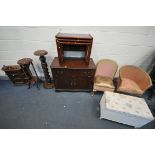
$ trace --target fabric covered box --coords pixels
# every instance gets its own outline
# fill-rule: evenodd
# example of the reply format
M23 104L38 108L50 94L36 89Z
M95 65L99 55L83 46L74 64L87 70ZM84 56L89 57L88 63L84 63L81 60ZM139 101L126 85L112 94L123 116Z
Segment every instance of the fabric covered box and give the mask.
M154 120L154 118L148 106L143 98L135 97L127 95L116 93L106 91L102 97L102 98L100 102L100 116L101 120L102 118L118 122L124 124L136 127L140 127L148 123L153 120Z

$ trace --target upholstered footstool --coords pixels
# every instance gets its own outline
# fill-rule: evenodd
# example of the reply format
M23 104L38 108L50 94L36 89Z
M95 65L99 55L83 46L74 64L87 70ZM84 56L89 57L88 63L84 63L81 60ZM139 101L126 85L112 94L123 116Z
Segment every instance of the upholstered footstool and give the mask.
M136 97L122 94L111 92L105 91L105 92L102 97L100 103L100 119L106 119L124 124L132 126L137 128L141 127L146 124L153 120L154 120L154 118L147 104L143 98Z

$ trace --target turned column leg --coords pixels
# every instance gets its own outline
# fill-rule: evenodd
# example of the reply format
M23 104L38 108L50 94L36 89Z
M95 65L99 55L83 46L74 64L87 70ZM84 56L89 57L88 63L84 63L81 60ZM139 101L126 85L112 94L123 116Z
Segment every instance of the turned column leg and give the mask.
M52 83L52 81L48 71L48 66L47 65L45 56L40 56L40 58L39 58L41 62L41 64L44 74L45 78L45 82L50 83Z

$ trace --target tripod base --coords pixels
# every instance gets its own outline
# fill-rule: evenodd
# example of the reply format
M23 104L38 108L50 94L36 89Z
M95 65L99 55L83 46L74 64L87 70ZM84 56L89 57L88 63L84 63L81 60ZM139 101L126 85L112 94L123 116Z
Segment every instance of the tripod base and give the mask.
M36 77L33 76L32 78L28 83L28 89L30 89L32 85L36 85L39 90L39 82L43 82L41 80Z
M54 88L54 83L49 83L45 81L43 85L45 89L50 89Z

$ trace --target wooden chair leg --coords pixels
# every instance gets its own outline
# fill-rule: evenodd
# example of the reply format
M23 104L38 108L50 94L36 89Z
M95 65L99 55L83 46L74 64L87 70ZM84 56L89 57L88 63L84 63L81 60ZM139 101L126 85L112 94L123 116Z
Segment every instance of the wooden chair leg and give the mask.
M93 90L92 96L94 96L96 92L96 90Z

